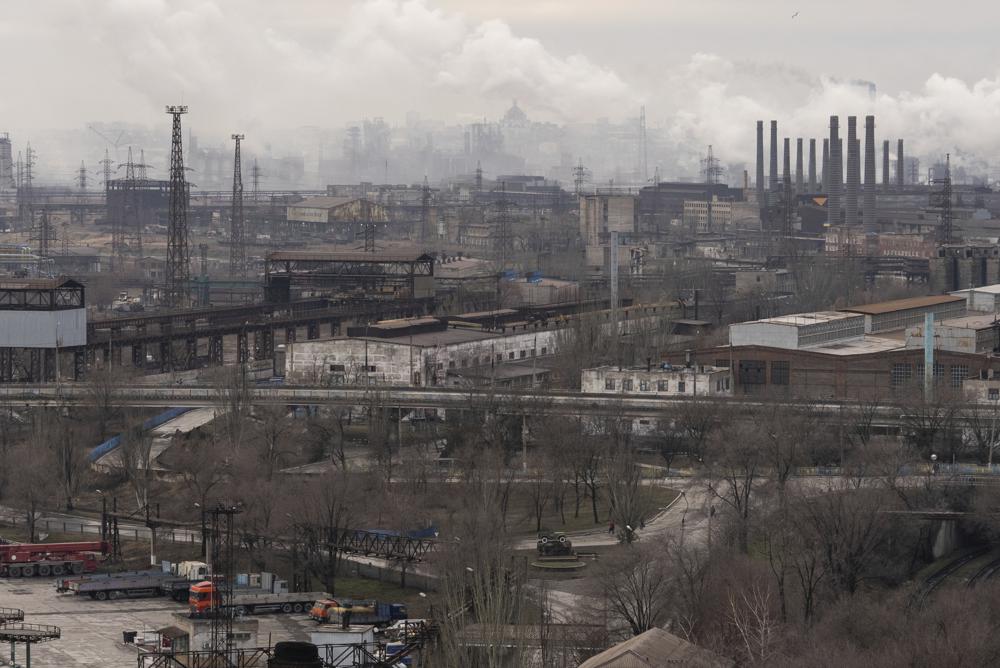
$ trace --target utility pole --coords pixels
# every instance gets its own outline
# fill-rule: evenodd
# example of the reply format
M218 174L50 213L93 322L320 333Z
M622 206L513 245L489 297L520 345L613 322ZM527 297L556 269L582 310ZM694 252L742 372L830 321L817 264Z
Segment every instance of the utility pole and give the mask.
M169 211L166 268L166 303L173 307L183 307L189 303L189 281L190 275L188 245L188 227L187 222L188 192L184 169L181 118L188 110L186 105L166 106L166 113L172 116L172 137L169 176Z
M247 274L246 257L246 239L243 206L243 188L241 168L241 142L246 136L242 134L232 134L231 137L235 142L234 166L233 177L230 228L230 276L245 278Z

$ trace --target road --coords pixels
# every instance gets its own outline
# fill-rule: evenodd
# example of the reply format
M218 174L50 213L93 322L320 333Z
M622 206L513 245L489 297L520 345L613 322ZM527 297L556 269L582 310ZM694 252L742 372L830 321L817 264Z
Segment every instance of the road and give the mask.
M694 398L647 394L589 394L572 391L495 391L469 388L360 386L316 387L292 386L250 387L250 399L254 404L359 406L370 403L374 398L385 406L412 409L420 408L465 409L475 405L494 412L539 415L657 417L669 410L692 402ZM114 401L121 406L180 407L210 407L219 403L218 390L208 386L163 386L134 385L115 388ZM8 385L0 388L0 400L11 407L36 406L90 405L96 400L94 394L85 384ZM838 418L859 409L853 402L823 401L790 401L779 404L795 410L809 411L821 418ZM711 399L721 415L727 412L752 415L755 410L774 407L776 403L753 400L742 396ZM908 423L905 407L882 403L873 409L873 426L898 426ZM993 416L993 406L970 406L956 420L968 420L970 411L977 410L985 417Z

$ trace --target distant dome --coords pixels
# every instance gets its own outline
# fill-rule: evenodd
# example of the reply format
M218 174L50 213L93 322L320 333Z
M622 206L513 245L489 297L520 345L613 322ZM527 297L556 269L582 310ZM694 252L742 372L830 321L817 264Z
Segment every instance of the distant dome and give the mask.
M507 110L503 118L504 123L511 125L524 124L528 123L528 118L526 114L518 105L516 100L513 100L512 106Z

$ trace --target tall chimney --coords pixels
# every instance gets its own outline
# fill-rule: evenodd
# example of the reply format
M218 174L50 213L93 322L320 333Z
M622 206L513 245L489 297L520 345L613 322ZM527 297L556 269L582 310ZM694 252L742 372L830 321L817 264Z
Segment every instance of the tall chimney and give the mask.
M839 118L835 116L830 116L830 135L829 139L830 157L829 171L825 169L824 173L829 172L828 183L827 222L830 227L840 226L840 203L842 184L842 179L838 165L842 165L841 150L841 144L839 134Z
M803 157L803 138L796 138L796 156L795 179L795 183L796 193L801 194L804 190Z
M808 188L810 193L814 193L817 191L816 168L816 142L815 138L809 138L809 144L808 167Z
M890 144L889 140L883 140L883 154L882 177L882 184L884 193L888 191L890 184Z
M903 139L898 139L897 148L897 162L896 167L897 187L902 188L905 184L904 143Z
M875 117L868 114L865 118L864 174L863 207L863 221L866 240L869 244L869 254L874 254L877 233L876 216L876 176L875 171L876 167L875 150Z
M830 157L830 147L829 138L824 138L823 143L821 183L821 191L824 193L829 194L830 186L830 166L831 162Z
M783 159L782 180L781 182L783 187L785 183L790 183L790 138L783 138Z
M778 191L778 144L777 121L773 120L770 122L769 171L768 191Z
M857 116L848 116L847 154L847 172L845 206L845 224L849 226L858 225L858 187L860 180L859 174L860 168L857 150Z
M758 205L761 210L766 206L764 172L764 156L763 121L757 121L756 128L756 190Z

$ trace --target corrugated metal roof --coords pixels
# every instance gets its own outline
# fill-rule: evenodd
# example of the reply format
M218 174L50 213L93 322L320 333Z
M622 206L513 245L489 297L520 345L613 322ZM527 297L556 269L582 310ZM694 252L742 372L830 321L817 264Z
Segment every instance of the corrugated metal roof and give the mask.
M326 209L335 208L363 198L355 197L316 196L294 203L286 205L290 208L315 208Z
M413 262L431 260L431 256L416 252L409 253L353 252L313 252L291 251L277 251L268 254L268 261L360 262Z
M698 668L727 668L734 665L733 661L706 649L688 642L660 628L654 628L616 645L592 657L580 664L580 668L658 668L670 665L680 665Z
M7 278L0 278L0 289L7 290L47 290L59 288L64 286L77 287L81 287L81 284L74 280L67 277L57 277L55 278L41 278L29 279Z
M842 311L870 315L879 315L892 312L922 308L957 302L965 302L965 297L947 295L929 296L908 298L872 304L854 306L842 309Z

